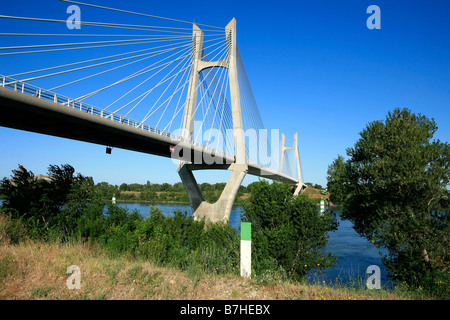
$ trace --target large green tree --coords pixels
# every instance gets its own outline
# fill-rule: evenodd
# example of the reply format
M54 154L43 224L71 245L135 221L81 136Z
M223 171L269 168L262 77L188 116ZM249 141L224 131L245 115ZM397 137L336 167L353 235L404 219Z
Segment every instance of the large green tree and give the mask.
M342 204L344 200L346 195L344 192L345 188L344 187L345 182L342 178L345 174L345 161L343 156L338 156L328 168L327 175L327 189L330 194L330 200L335 204Z
M449 251L450 238L449 209L450 147L448 143L432 139L438 128L434 120L420 114L416 115L407 109L397 109L388 113L385 121L372 121L360 134L360 138L353 147L346 150L348 160L338 157L328 168L328 188L334 197L344 202L343 217L352 221L357 231L378 246L388 248L389 254L383 259L394 278L419 287L436 288L448 288L450 260Z

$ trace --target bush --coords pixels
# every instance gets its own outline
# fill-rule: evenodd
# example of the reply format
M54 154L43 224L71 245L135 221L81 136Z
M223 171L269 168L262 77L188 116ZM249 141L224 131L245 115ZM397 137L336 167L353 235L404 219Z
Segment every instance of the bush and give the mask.
M214 224L210 223L206 223L205 227L199 234L199 239L197 247L192 252L189 263L190 268L196 268L205 272L222 273L233 273L240 270L236 268L239 264L240 246L240 238L237 231L227 223L219 222Z
M98 203L90 203L83 209L81 217L77 219L75 230L73 234L74 236L79 237L83 239L87 239L89 238L94 239L98 239L105 233L106 227L106 221L105 217L103 213L104 208L104 204Z
M159 209L152 209L149 216L137 227L135 234L138 245L135 249L136 255L153 261L162 265L168 265L183 269L192 268L200 268L205 271L212 271L219 266L229 264L231 269L231 263L236 263L237 258L239 238L237 232L230 226L226 224L205 224L204 220L198 221L194 220L192 216L188 216L186 212L176 210L171 216L165 217Z
M337 222L328 210L321 216L317 205L304 195L293 196L289 185L277 183L270 184L264 180L258 183L252 185L250 198L244 204L244 211L243 220L252 223L253 264L256 272L260 274L266 270L264 266L268 263L273 267L273 259L291 278L302 279L310 269L321 269L331 267L335 260L331 254L325 255L322 250L327 243L328 231L336 230Z
M114 254L126 253L138 258L147 259L159 265L174 267L199 273L210 272L228 272L235 271L239 256L239 236L236 230L227 224L209 224L202 220L197 221L185 212L177 210L167 217L163 215L162 211L155 207L151 208L149 216L144 219L136 212L132 212L114 205L108 205L107 212L104 217L104 231L97 239L102 243ZM82 220L86 229L91 225L96 226L95 220Z
M15 219L12 219L10 214L0 211L0 244L16 244L25 239L27 235L26 229L20 221Z
M138 241L134 233L143 219L139 212L135 210L131 212L125 208L121 208L115 204L107 204L107 210L103 217L104 221L104 230L98 240L114 253L129 253L133 255Z

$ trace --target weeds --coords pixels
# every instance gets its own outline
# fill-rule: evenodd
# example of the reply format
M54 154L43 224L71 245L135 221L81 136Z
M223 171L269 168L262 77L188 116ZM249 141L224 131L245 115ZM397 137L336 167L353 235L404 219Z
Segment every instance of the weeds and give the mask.
M7 213L0 213L0 244L10 244L8 243L16 244L25 239L26 239L27 235L26 229L20 221L21 220L12 219L11 215Z
M31 297L40 298L45 298L49 295L52 290L52 288L50 287L44 286L46 287L33 288L30 293Z
M13 255L10 253L8 253L2 257L0 257L0 282L8 280L11 276L15 274L16 266Z

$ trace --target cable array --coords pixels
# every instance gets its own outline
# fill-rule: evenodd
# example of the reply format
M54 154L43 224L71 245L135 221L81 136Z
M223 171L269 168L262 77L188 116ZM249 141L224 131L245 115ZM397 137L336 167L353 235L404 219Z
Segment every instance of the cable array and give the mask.
M65 25L68 21L50 18L30 17L0 15L0 21L20 21L27 24L32 32L17 32L4 28L0 36L0 64L4 72L17 83L24 82L74 98L73 102L94 105L110 113L133 119L142 124L146 124L171 132L181 127L192 59L193 41L193 26L190 22L73 1L61 1L89 7L93 10L113 11L128 15L142 16L152 20L164 20L165 25L131 23L118 23L99 21L80 21L81 30L77 32L66 29L62 32L46 32L49 25ZM202 25L204 36L204 51L213 57L223 57L226 52L225 29L221 27ZM201 81L198 90L203 90L205 81ZM209 101L207 96L203 101L202 106ZM87 40L73 41L74 38Z
M246 146L247 158L249 162L267 166L271 166L271 132L266 130L259 111L247 74L239 49L237 49L237 62L238 78L240 93L240 97L244 131L246 134Z
M0 22L14 20L29 24L30 33L11 30L0 33L0 58L1 72L18 83L25 82L72 98L75 103L85 103L97 107L111 115L131 119L140 125L145 124L170 133L182 128L187 94L193 60L195 38L191 22L69 0L59 0L99 10L108 11L164 21L164 26L141 24L117 23L98 21L80 21L81 31L75 32L65 28L65 32L48 33L46 26L66 24L66 20L57 19L0 15ZM234 155L233 121L230 100L228 68L223 66L203 69L199 74L193 141L210 149ZM264 127L239 50L237 50L237 66L244 130L248 135L246 146L247 157L250 162L263 165L270 164L270 136L263 131ZM230 43L226 39L225 28L199 24L204 32L202 61L223 61L227 64Z

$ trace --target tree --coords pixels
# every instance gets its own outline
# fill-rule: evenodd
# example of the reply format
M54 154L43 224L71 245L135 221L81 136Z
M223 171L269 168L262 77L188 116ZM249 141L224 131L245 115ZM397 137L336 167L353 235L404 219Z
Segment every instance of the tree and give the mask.
M205 182L205 183L200 184L200 189L202 192L211 191L213 188L211 184Z
M174 191L181 192L185 191L183 184L184 183L178 182L174 184L173 187Z
M1 192L4 196L3 207L16 209L19 215L27 214L31 211L32 204L38 202L39 198L38 185L34 173L29 171L20 164L17 170L12 170L12 174L11 179L3 178L1 185Z
M141 200L150 201L154 201L157 197L157 196L156 192L150 189L145 191L144 191L140 193L139 198Z
M3 178L1 185L1 191L5 198L3 207L13 209L15 219L20 217L24 219L37 235L46 232L53 227L63 231L63 235L68 235L75 224L75 220L81 216L81 209L85 207L88 201L93 202L93 182L92 178L84 177L80 174L75 174L75 169L71 166L67 164L59 166L50 165L48 169L48 174L50 177L50 182L43 179L37 180L33 173L20 165L18 169L13 171L12 179Z
M298 279L304 277L310 269L315 268L320 269L329 267L333 264L334 260L330 254L324 254L322 250L327 243L328 231L335 230L337 225L330 212L320 215L317 205L305 195L293 196L290 185L278 183L270 184L264 180L257 183L252 183L250 198L244 204L244 212L243 219L252 223L252 244L254 248L254 255L257 267L267 265L268 261L274 260L289 274Z
M49 188L50 196L54 203L54 205L60 208L66 203L67 197L71 191L74 184L81 184L86 178L79 173L75 174L75 169L71 165L67 164L62 164L61 166L53 165L49 165L48 170L48 174L51 179L51 188Z
M161 186L161 191L168 191L170 190L172 186L168 183L163 183Z
M102 198L97 188L94 188L94 182L92 177L83 177L78 174L77 179L73 179L67 194L65 195L63 204L53 217L50 224L61 236L61 240L67 240L74 235L76 231L80 232L80 235L84 235L83 232L79 226L88 220L94 221L101 218L103 214L104 202L100 199ZM83 221L79 220L83 217Z
M259 184L258 180L257 182L254 182L247 185L247 192L251 192L254 186L255 186Z
M327 175L327 189L330 194L330 199L333 203L338 204L342 204L345 198L345 192L344 194L345 185L345 179L341 178L345 176L344 172L345 168L345 162L343 157L339 155L328 168Z
M342 199L342 195L346 195L344 200L343 217L354 222L355 230L378 246L388 248L389 254L383 258L393 278L419 287L435 288L445 281L449 281L450 259L448 248L450 244L449 202L449 193L448 188L450 177L450 147L447 142L443 143L438 140L431 140L437 129L435 121L424 116L411 113L408 109L396 109L388 114L385 121L373 121L360 134L361 138L355 143L354 147L346 149L348 158L344 163L342 158L337 158L329 168L328 179L330 191Z
M95 185L95 188L100 196L104 199L111 199L114 194L118 193L118 189L117 186L111 185L107 182L100 182Z

